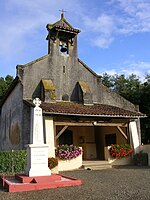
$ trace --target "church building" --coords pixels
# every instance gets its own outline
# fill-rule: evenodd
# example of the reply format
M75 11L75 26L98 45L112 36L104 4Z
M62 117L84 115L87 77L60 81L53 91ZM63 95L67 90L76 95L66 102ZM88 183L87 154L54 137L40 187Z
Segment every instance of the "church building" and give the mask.
M38 98L42 101L41 106L43 113L44 135L44 140L45 144L49 144L49 157L55 157L55 146L62 144L74 144L82 147L84 151L83 160L90 160L94 159L105 160L105 155L104 148L112 144L124 144L128 143L132 145L136 153L141 143L140 120L144 115L138 111L138 107L114 92L102 84L101 77L86 65L83 61L78 58L78 35L80 31L72 26L64 17L62 12L60 20L53 24L47 24L46 28L48 32L47 38L48 44L48 54L24 65L17 65L16 70L16 77L8 90L1 103L0 108L0 150L10 150L25 149L25 145L30 144L30 139L32 111L34 106L33 99Z

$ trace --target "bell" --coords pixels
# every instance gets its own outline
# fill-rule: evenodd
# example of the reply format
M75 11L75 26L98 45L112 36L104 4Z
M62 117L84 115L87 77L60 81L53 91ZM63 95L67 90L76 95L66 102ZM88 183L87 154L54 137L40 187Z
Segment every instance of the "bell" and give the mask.
M67 47L64 43L63 45L62 43L60 51L63 53L67 51Z

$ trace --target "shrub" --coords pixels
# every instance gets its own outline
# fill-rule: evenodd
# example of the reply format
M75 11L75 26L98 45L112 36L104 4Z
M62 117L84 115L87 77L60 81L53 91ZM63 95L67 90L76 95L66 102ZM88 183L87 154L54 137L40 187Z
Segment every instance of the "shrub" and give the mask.
M24 150L16 150L12 151L0 151L0 173L8 172L9 173L19 172L23 172L26 164L26 157L27 159L26 151Z
M57 158L51 157L52 158L48 158L48 167L51 169L57 166L58 165L58 161Z
M148 164L148 154L147 153L143 153L142 151L138 153L136 153L133 157L133 161L135 165L143 166L147 166Z
M58 146L55 152L57 158L58 157L60 159L64 160L68 160L66 159L70 160L77 157L82 154L82 152L81 148L77 147L79 146L69 145L61 145L59 146Z
M129 144L126 144L122 145L111 145L111 147L109 151L111 156L114 158L122 158L130 155L134 152L133 151L130 145Z

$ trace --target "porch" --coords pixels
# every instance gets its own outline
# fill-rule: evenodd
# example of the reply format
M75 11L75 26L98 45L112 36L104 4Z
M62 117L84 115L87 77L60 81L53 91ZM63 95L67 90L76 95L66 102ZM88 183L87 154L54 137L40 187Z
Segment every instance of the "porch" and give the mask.
M51 157L55 156L55 146L65 144L71 145L72 144L82 147L83 151L83 160L108 160L105 150L106 147L112 144L124 144L128 143L133 145L133 132L136 133L136 137L138 137L138 144L139 142L139 137L137 129L137 124L136 126L136 130L128 130L131 123L129 119L115 118L117 119L109 118L87 118L83 117L79 119L74 117L66 118L68 117L55 117L53 118L48 116L44 116L45 124L45 142L49 144L50 146L49 156ZM135 120L134 122L136 125L137 123Z

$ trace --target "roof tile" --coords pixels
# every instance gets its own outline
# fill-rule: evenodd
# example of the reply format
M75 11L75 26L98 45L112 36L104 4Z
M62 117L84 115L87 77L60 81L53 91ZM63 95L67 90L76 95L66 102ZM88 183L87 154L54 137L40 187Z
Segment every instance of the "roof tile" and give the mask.
M77 115L98 116L103 116L122 117L145 117L145 115L139 112L126 110L122 108L117 107L103 104L85 105L75 103L67 102L69 103L63 102L52 103L42 102L41 106L42 110L51 114Z

